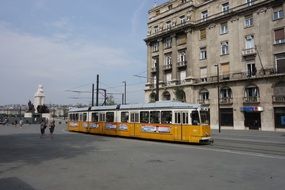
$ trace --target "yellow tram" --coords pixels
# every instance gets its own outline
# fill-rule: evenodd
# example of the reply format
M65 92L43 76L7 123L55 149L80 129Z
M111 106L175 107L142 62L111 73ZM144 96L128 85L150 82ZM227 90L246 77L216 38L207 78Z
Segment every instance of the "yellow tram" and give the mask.
M173 101L160 101L153 103L124 105L104 106L100 106L81 108L74 108L69 111L68 116L69 119L68 124L68 131L117 136L128 137L157 140L178 142L201 143L207 143L212 142L211 131L209 124L209 115L207 109L198 104L192 104Z

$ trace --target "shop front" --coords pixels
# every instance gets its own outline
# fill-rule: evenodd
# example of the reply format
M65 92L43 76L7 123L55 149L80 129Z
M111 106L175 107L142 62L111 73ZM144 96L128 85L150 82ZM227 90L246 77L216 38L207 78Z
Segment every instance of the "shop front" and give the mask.
M263 107L257 106L244 106L239 109L244 113L244 126L247 127L252 130L259 130L261 127L261 112L263 111Z

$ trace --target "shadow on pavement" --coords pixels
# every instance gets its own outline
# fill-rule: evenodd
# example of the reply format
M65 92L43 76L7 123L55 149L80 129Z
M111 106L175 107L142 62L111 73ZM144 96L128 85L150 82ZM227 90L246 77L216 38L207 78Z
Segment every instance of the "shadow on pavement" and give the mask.
M1 178L0 181L0 189L7 190L36 190L33 187L19 179L19 178L14 177L11 177L7 178Z
M23 162L27 164L37 164L45 161L59 158L63 159L67 159L79 155L85 154L96 149L96 143L94 146L94 142L105 141L103 138L97 136L89 135L77 134L75 135L66 133L68 134L55 134L52 139L48 134L42 138L37 134L20 134L4 135L0 136L0 150L1 154L0 159L0 165L7 163L19 162Z

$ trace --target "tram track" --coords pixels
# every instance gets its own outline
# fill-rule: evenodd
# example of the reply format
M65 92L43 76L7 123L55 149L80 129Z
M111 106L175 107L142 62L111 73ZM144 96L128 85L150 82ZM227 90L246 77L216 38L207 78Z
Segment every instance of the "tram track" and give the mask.
M285 143L273 142L272 142L253 141L249 140L248 141L244 140L226 139L216 139L215 142L211 148L214 149L220 149L227 150L244 152L251 153L280 156L285 157Z

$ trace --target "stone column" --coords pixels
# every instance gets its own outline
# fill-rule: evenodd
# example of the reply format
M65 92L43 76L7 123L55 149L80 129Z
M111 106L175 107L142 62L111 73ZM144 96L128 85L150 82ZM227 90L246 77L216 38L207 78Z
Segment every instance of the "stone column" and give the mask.
M177 80L178 82L177 73L177 44L176 35L174 34L171 36L172 40L172 83L175 84L176 84Z
M157 40L159 44L159 79L156 79L160 82L158 83L163 83L164 81L163 64L164 66L164 53L163 40L164 39L160 38Z

